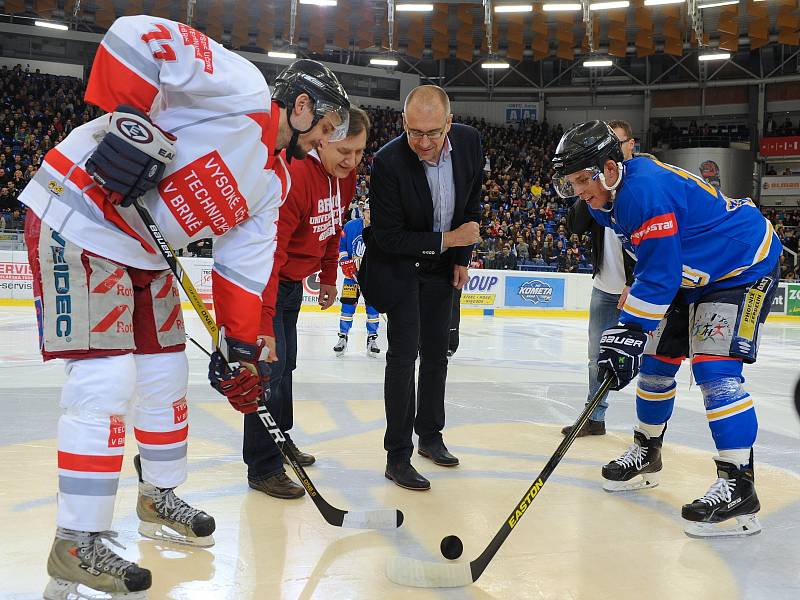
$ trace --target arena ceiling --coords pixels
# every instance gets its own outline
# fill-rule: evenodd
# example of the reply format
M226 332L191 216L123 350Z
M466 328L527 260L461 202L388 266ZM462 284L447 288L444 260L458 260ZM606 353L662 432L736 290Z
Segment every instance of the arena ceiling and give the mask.
M571 12L544 12L540 0L527 13L498 13L490 8L527 0L489 0L493 5L457 0L435 0L432 12L394 12L394 27L389 31L387 0L338 0L336 7L297 4L292 30L292 0L198 0L194 2L158 0L67 1L25 0L0 0L0 13L67 20L78 30L103 31L117 16L145 13L186 21L190 6L192 25L225 44L238 49L258 52L286 49L290 44L297 53L326 60L366 65L370 58L391 54L400 61L398 68L447 85L479 88L483 91L496 85L534 87L575 84L575 78L592 84L648 86L658 82L699 82L713 78L762 80L776 76L797 76L800 39L800 12L797 0L743 0L731 5L702 9L697 6L714 0L689 0L680 4L646 7L643 0L631 0L628 9L586 10ZM726 50L733 56L722 64L697 62L697 55L705 50ZM611 68L590 71L582 67L582 61L591 55L607 57L615 62ZM501 74L478 68L490 55L489 39L492 57L509 62L512 68ZM555 2L582 2L578 0L551 0Z

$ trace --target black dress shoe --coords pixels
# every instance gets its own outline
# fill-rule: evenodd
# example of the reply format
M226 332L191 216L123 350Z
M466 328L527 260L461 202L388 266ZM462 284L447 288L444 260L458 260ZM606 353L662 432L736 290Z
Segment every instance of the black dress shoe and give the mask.
M431 459L436 465L447 467L459 466L459 459L451 454L447 449L444 444L440 442L439 444L426 447L420 446L418 449L418 453L422 456Z
M415 491L426 491L430 489L430 482L416 471L414 467L408 462L387 464L385 472L385 477L390 480L394 481L394 483L403 488Z
M576 437L582 437L592 435L605 435L605 421L596 421L589 419L579 431ZM563 427L561 433L565 436L569 435L574 425Z

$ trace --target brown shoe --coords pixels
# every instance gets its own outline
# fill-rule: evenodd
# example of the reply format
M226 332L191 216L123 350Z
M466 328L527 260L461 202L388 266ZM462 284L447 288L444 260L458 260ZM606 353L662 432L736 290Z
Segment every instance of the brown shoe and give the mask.
M592 435L605 435L605 421L595 421L590 419L586 421L585 425L583 427L578 433L576 437L582 437ZM572 431L573 425L564 427L561 431L562 435L567 436Z
M303 467L309 466L315 463L315 457L312 455L301 451L289 436L288 434L284 434L286 440L283 448L284 452L291 452L299 465ZM283 457L283 463L287 465L290 464L285 457Z
M297 484L288 477L285 470L270 477L263 479L254 479L248 478L248 484L250 488L264 493L270 496L281 499L296 499L301 497L305 494L305 490L303 486Z

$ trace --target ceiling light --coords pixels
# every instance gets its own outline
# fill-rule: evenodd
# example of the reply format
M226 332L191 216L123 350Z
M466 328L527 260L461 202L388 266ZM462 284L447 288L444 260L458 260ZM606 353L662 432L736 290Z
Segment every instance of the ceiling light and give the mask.
M522 4L520 5L511 4L507 5L495 5L494 10L495 13L517 13L532 12L533 6L529 4Z
M428 12L433 11L433 4L404 3L406 4L396 4L396 11L403 12Z
M313 5L325 7L335 7L337 4L337 0L299 0L299 4L309 5Z
M606 10L613 9L628 8L630 4L629 0L613 0L615 1L603 2L590 3L589 7L590 10Z
M582 5L579 3L547 3L542 6L544 12L574 11L578 11L582 10Z
M584 60L583 65L585 67L592 68L605 67L609 67L613 65L613 62L609 59L602 59L597 58L591 59Z
M491 59L482 63L481 67L485 69L506 69L510 67L510 63L500 60Z
M370 58L370 64L376 66L380 66L395 67L398 65L398 61L394 59L378 58Z
M291 59L296 59L296 54L293 52L269 51L268 56L272 58Z
M698 4L698 8L701 9L731 5L738 4L740 0L720 0L720 1L703 4Z
M698 60L703 61L725 60L730 59L731 55L729 52L712 52L698 55Z
M644 0L644 6L655 6L675 4L683 4L687 0Z
M36 20L35 22L35 26L43 27L48 28L65 31L68 30L68 26L64 24L52 22Z

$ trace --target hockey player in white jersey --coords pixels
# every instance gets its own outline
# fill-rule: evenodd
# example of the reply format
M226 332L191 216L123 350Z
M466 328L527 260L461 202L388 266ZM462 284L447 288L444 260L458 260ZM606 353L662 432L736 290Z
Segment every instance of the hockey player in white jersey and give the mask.
M67 379L62 392L58 436L58 496L57 531L47 565L51 578L44 595L47 599L84 598L83 586L111 597L143 598L151 583L151 572L119 557L103 540L113 541L112 518L124 450L126 425L132 421L139 452L134 462L139 475L139 531L145 536L199 546L213 545L214 519L179 498L173 489L185 480L188 426L186 394L188 373L183 322L175 281L131 203L140 198L174 248L200 238L215 237L212 279L217 321L224 326L231 360L242 365L232 372L215 352L208 378L239 412L252 412L269 377L263 350L275 341L258 339L264 289L271 273L278 209L291 184L278 150L286 148L289 160L347 132L349 101L333 72L315 61L298 60L278 75L273 96L257 67L188 26L152 16L119 18L101 41L87 86L86 100L111 113L79 127L45 156L41 169L19 197L29 208L25 233L31 267L43 358L65 358Z

